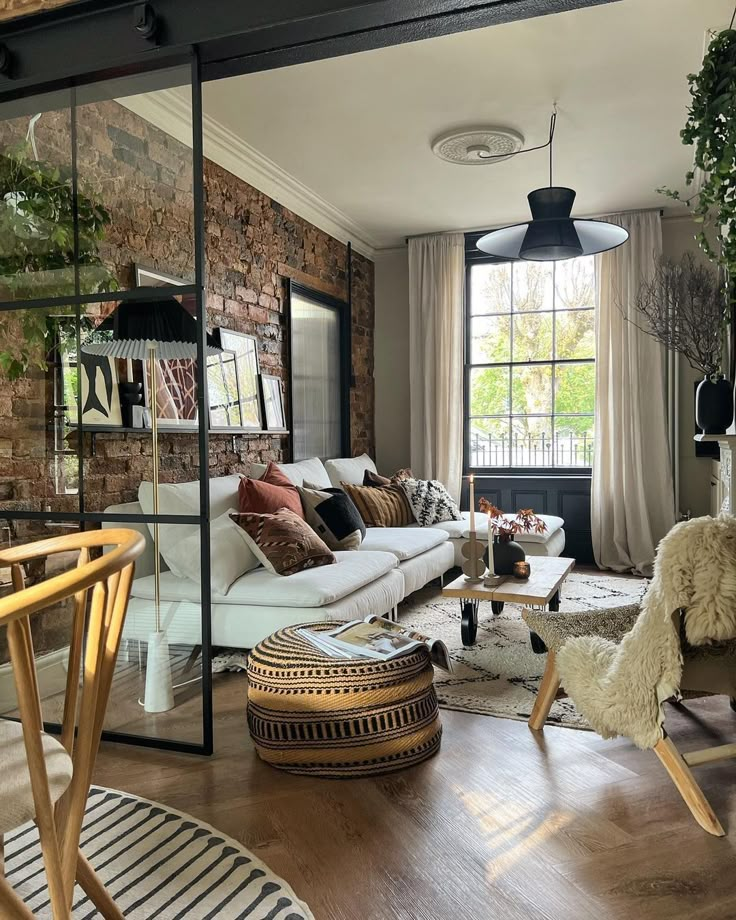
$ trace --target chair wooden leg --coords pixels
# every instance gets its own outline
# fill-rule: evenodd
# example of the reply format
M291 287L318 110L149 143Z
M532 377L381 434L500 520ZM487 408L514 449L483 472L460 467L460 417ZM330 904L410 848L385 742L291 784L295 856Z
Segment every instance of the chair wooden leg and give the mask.
M0 916L9 920L34 920L34 915L16 894L3 876L0 875Z
M653 749L658 756L694 817L700 826L709 833L716 836L724 836L725 832L695 779L690 769L669 737L665 736Z
M113 900L97 874L81 851L79 849L77 865L76 879L79 884L105 920L124 920L124 916Z
M545 670L528 723L529 727L533 730L538 731L542 729L545 723L560 686L560 680L557 670L554 650L549 650Z

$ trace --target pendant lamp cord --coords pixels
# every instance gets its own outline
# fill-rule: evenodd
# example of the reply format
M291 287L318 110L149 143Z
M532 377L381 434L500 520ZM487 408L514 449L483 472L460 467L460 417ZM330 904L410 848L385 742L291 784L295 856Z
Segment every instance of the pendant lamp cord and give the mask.
M548 140L542 144L522 149L510 154L509 153L480 155L480 158L484 160L513 158L521 154L550 148L550 186L552 183L552 145L554 137L557 114L557 103L553 103L553 110L550 121Z
M730 29L732 29L734 25L734 21L736 20L736 6L735 8L730 21L729 28Z

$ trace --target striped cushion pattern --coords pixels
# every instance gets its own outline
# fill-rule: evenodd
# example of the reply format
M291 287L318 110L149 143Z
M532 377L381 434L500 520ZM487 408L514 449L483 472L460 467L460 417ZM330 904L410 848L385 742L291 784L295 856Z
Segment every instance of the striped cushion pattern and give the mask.
M251 652L248 662L248 727L260 758L275 767L290 772L326 777L358 777L386 773L421 762L438 752L442 733L429 653L425 647L387 662L362 658L333 659L321 654L297 634L298 627L286 627L266 639ZM309 629L334 629L336 623L308 624Z
M354 502L367 527L402 527L415 523L414 517L410 505L402 488L398 484L376 487L358 486L342 482L342 487Z

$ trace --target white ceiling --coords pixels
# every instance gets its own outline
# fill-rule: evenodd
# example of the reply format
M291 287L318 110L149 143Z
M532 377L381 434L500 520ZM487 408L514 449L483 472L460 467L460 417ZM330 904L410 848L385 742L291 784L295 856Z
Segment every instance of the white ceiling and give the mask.
M547 182L546 151L530 153L487 167L463 167L442 162L431 153L431 139L445 130L485 123L509 126L524 134L528 146L545 142L552 103L557 99L559 110L555 148L555 183L574 187L578 193L575 214L591 215L664 203L654 189L663 184L680 185L693 153L678 141L688 102L686 74L699 68L706 29L727 27L734 0L623 0L614 3L343 57L219 81L204 87L205 115L268 158L348 219L375 248L395 246L407 235L443 230L480 228L527 219L526 192Z

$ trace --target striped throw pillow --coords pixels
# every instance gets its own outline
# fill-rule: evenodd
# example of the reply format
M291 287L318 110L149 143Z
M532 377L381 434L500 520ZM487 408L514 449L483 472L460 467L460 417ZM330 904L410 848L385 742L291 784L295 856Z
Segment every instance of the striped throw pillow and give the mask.
M376 487L360 486L342 482L341 486L355 504L366 526L371 527L403 527L414 523L414 517L405 493L399 485L393 485Z

